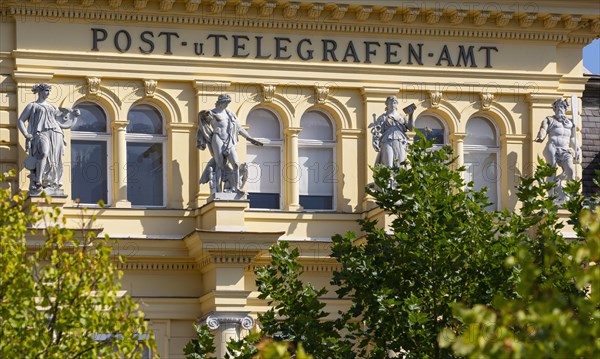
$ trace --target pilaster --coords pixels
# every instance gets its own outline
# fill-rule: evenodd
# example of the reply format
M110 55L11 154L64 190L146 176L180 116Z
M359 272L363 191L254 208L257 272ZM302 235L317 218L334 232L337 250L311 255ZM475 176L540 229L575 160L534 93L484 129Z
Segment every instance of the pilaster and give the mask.
M285 129L285 142L287 145L287 149L288 157L284 171L284 180L287 196L287 200L285 204L285 209L291 211L296 211L303 210L299 203L299 184L300 172L298 154L298 136L302 128L294 128L290 127L290 128Z
M115 141L115 150L114 163L113 167L115 172L115 186L113 202L117 208L131 208L131 202L128 201L127 186L127 154L126 133L127 121L116 121L112 123L113 134L114 132L116 134Z

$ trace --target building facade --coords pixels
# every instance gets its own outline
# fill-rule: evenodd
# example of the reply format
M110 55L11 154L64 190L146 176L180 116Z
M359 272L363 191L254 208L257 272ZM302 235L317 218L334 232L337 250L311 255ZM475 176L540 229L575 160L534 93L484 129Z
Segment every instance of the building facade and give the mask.
M514 190L520 176L531 174L544 145L534 141L542 119L553 114L552 103L559 98L581 97L587 80L582 73L581 49L600 34L600 17L596 1L493 2L379 1L355 0L321 2L276 0L5 0L0 5L0 162L4 171L13 168L19 171L12 188L26 190L30 183L24 166L26 142L16 126L25 106L36 99L30 88L38 82L54 86L48 101L59 107L78 108L83 116L65 135L63 195L52 198L72 227L79 228L82 218L98 217L93 225L115 240L114 252L125 256L123 287L139 300L153 330L161 358L183 358L182 348L194 335L192 322L209 321L220 343L251 328L257 313L265 310L265 302L258 300L252 268L267 262L267 248L277 241L288 240L301 249L307 279L317 286L327 285L336 263L329 258L330 236L350 230L359 232L358 218L386 218L363 190L372 178L369 167L377 159L368 125L384 110L387 96L397 96L400 109L415 103L415 128L429 129L438 145L449 144L477 189L486 187L494 208L514 210L518 205ZM198 183L211 154L197 149L198 111L212 109L220 94L232 95L230 108L250 134L265 144L260 148L240 139L236 149L241 161L247 164L247 201L212 200L208 184ZM333 296L325 299L333 313L348 303Z

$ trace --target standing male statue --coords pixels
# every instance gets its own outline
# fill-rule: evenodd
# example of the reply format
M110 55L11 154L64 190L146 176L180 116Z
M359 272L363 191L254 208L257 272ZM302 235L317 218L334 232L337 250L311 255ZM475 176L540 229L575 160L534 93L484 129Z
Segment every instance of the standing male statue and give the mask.
M548 141L543 153L546 161L553 167L561 166L562 174L551 176L550 181L558 181L556 191L550 195L556 194L558 202L565 202L566 198L562 189L562 180L573 180L575 177L575 163L579 162L581 150L577 144L576 131L576 127L572 119L565 115L568 105L567 100L559 99L552 104L555 115L546 117L542 122L539 132L535 140L537 142L543 142L548 135Z
M32 91L39 96L36 101L27 104L18 121L18 127L20 131L26 138L26 148L28 155L25 161L25 168L30 170L30 183L29 190L31 195L37 195L44 191L49 195L64 195L62 189L63 161L64 149L66 145L63 129L71 128L80 114L79 110L58 108L46 101L51 91L51 86L44 83L33 85ZM26 129L25 121L29 121Z
M376 114L373 114L374 121L369 127L373 136L373 147L378 154L375 163L391 167L398 167L407 159L407 148L409 140L405 132L413 129L413 124L412 113L415 108L414 104L403 110L408 113L408 117L398 112L398 99L394 96L389 96L386 100L386 112L376 118Z
M238 135L240 135L256 146L262 146L262 143L252 138L241 126L235 114L226 108L231 101L231 95L225 94L219 96L214 109L200 111L198 120L197 147L203 150L208 147L212 157L205 169L200 179L200 183L210 183L211 193L228 192L235 192L240 193L247 175L245 163L240 165L235 147L238 141Z

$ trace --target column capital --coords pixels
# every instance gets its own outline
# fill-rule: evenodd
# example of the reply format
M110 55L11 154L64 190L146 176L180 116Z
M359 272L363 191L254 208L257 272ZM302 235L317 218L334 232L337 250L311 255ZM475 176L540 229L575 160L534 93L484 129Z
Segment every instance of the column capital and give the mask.
M231 82L219 81L214 81L194 80L193 85L197 95L205 95L212 94L217 95L221 94L226 91L231 84Z
M298 136L299 134L302 130L302 128L298 127L289 127L284 130L284 132L285 134L291 136Z
M12 75L14 81L19 85L28 85L32 83L45 82L51 81L54 76L54 73L47 72L47 73L30 72L18 71L14 71Z
M209 329L214 330L218 329L222 324L233 324L247 330L254 328L255 322L253 318L246 312L214 312L205 317L204 321L209 328Z
M451 140L460 141L464 141L464 140L468 134L466 133L453 133L449 135L449 136Z
M112 129L117 130L121 129L125 129L129 123L128 121L113 121L111 124Z

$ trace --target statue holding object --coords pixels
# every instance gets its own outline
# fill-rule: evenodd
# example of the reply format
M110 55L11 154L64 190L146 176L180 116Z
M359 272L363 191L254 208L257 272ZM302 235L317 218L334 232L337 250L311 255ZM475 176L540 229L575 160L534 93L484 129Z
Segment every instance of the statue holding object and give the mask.
M378 117L373 113L374 121L369 127L373 136L372 144L377 154L375 164L379 164L390 167L400 167L407 157L407 149L409 141L406 132L413 129L413 113L416 107L413 103L404 109L405 115L398 113L398 99L394 96L389 96L386 100L386 111Z
M235 147L238 141L239 134L251 143L261 147L262 143L252 138L246 130L242 128L235 114L226 108L232 100L230 95L224 94L219 96L214 109L200 111L198 118L197 147L202 150L209 148L212 158L206 166L200 178L200 183L209 183L212 194L226 192L241 193L247 177L247 167L245 163L240 164Z
M36 101L27 104L18 121L18 127L20 131L26 138L26 149L28 156L25 160L24 166L30 171L30 182L29 191L30 195L38 195L44 192L51 196L65 196L62 188L63 162L64 150L66 145L63 129L71 128L76 122L81 113L76 109L58 108L46 101L51 91L51 86L44 83L33 85L32 91L39 96ZM28 121L28 127L25 126L25 121Z
M557 203L562 203L568 199L562 189L562 184L563 180L571 180L575 179L575 163L579 163L581 152L581 148L577 145L576 124L574 120L577 110L573 110L573 118L568 118L565 114L568 107L567 100L559 99L552 104L555 115L546 117L542 122L537 136L534 141L542 143L547 136L549 138L543 153L547 163L554 167L560 166L562 170L562 174L552 176L549 180L553 182L557 182L557 186L551 194L556 196Z

